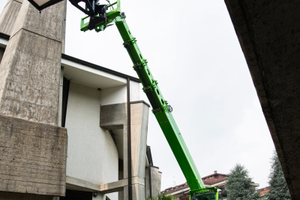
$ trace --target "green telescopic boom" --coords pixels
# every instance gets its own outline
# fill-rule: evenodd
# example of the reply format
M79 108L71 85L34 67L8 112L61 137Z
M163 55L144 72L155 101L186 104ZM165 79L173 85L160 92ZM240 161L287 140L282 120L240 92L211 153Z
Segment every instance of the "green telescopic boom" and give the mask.
M117 3L116 9L106 13L107 21L95 25L94 29L98 32L104 30L114 21L124 42L123 44L127 51L133 63L133 67L137 74L143 86L143 90L148 98L153 109L153 112L179 165L185 177L190 188L191 199L199 200L203 199L212 200L212 199L217 200L218 198L216 187L206 188L184 141L171 112L172 112L172 108L163 97L157 82L154 78L147 64L147 61L143 57L135 39L132 35L128 26L125 20L125 14L120 12L120 2L118 1L107 6L107 8L111 7ZM81 22L81 30L84 31L90 29L89 22L85 24L85 20L90 16L84 17Z
M135 38L133 37L125 20L124 17L119 16L116 19L115 23L120 33L124 42L124 46L127 50L130 57L134 65L133 67L142 83L143 87L143 90L147 96L153 109L153 112L177 160L191 190L205 188L204 184L191 156L181 134L173 117L172 113L172 108L167 103L163 97L156 80L154 79L152 74L147 64L147 61L143 57L139 49Z

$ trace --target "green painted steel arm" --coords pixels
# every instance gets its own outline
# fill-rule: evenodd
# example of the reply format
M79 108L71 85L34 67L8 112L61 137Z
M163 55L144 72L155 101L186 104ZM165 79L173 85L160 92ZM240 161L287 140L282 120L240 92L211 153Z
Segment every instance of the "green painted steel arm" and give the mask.
M197 169L179 130L171 112L172 112L172 107L168 105L166 100L163 97L156 80L154 79L145 59L143 57L138 47L136 40L132 35L126 22L124 13L120 13L119 0L118 1L118 7L114 10L107 13L108 22L96 25L95 29L97 32L102 31L114 21L124 42L124 46L127 50L130 57L134 65L133 67L142 83L143 89L147 96L153 109L153 112L162 130L181 169L191 190L191 195L212 192L216 194L216 188L206 188ZM82 19L81 26L82 32L87 30L88 23L84 23L87 17Z
M134 65L134 69L139 77L143 85L143 89L147 96L153 109L153 112L177 160L191 190L197 190L205 187L205 186L191 156L174 119L171 113L172 109L167 103L163 97L161 92L147 64L147 61L143 57L139 49L135 38L133 37L123 15L116 18L115 23L122 37L124 42L124 46L127 50L129 54Z

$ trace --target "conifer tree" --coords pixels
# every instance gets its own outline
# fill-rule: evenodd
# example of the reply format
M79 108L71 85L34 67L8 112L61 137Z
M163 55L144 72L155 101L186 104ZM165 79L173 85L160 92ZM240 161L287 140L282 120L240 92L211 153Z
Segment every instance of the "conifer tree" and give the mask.
M227 200L247 200L258 199L258 194L257 196L255 188L251 183L252 181L250 177L249 179L248 172L243 165L237 164L231 171L228 177L226 185L226 189L228 193L228 195Z
M275 152L273 157L272 160L272 169L269 178L270 178L269 182L270 186L270 190L267 195L269 200L287 200L291 199L291 198L287 184L282 170L281 165L279 161L277 153Z

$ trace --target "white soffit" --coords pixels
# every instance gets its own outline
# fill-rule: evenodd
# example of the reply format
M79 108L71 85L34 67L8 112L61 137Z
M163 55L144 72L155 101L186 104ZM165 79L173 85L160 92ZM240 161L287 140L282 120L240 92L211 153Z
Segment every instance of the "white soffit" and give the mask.
M61 65L64 69L64 76L68 79L78 83L89 87L96 88L105 89L114 87L123 86L127 84L126 79L113 74L89 67L64 58L62 58L61 61ZM6 48L7 44L8 44L8 40L0 37L0 47L5 48Z
M64 68L63 71L64 75L67 79L86 86L94 88L106 89L109 88L126 85L127 81L126 79L106 72L100 71L102 70L92 68L79 63L62 58L61 63L62 67Z

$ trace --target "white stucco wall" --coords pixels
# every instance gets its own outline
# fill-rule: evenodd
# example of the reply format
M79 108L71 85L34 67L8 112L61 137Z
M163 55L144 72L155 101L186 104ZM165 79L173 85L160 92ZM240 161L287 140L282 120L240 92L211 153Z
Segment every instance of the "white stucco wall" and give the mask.
M101 90L100 92L100 96L101 104L104 105L115 104L127 102L127 85L122 85L124 86L115 87ZM140 92L141 88L140 87L140 83L130 81L130 97L131 101L135 101L140 100Z
M104 105L115 104L119 103L123 103L127 101L127 95L126 97L127 91L127 86L125 85L123 86L115 87L101 90L100 92L100 96L101 104Z
M66 118L66 127L68 130L68 146L67 169L67 176L68 176L95 183L100 184L116 181L118 180L118 169L119 155L115 144L109 132L101 128L100 127L100 106L103 105L115 104L127 102L127 84L120 86L99 90L71 81L70 84ZM130 85L131 101L136 101L140 100L140 93L141 88L140 84L130 80ZM112 200L118 200L118 194L116 193L106 194ZM96 200L104 200L106 195L101 195L94 197Z
M118 154L117 149L111 136L108 131L106 131L99 126L100 122L100 91L84 86L78 84L71 81L69 92L67 113L66 118L66 127L68 131L68 146L67 169L67 176L69 176L99 184L106 183L118 180ZM108 196L112 199L117 199L117 194Z
M140 97L141 99L140 95L140 92L144 92L142 91L142 87L141 83L139 83L131 81L130 84L130 89L131 97L130 95L131 101L136 101L141 100Z

